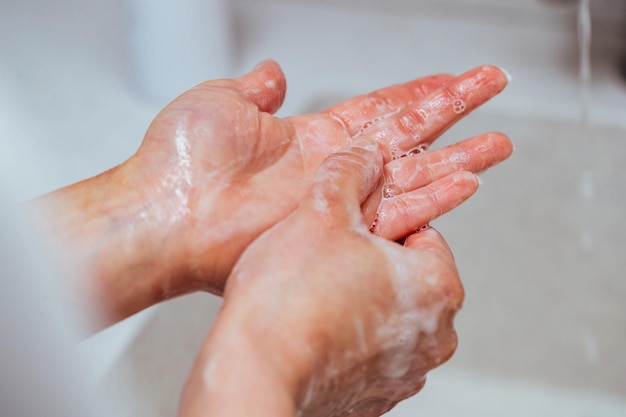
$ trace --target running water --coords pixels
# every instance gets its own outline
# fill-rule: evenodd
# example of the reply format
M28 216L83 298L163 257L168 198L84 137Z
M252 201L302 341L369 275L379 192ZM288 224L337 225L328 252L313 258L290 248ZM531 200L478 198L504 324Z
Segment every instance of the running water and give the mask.
M589 120L589 107L591 83L591 70L590 59L591 37L591 28L590 5L590 0L579 0L578 17L578 29L579 59L579 75L581 83L581 97L582 101L581 112L581 122L583 128L588 128Z
M577 147L581 156L579 191L581 214L581 233L580 240L581 248L586 251L592 250L594 246L593 223L591 218L593 205L595 198L595 184L592 171L593 159L593 144L589 127L591 92L591 65L590 61L591 43L591 31L590 0L579 0L578 15L579 68L581 103L581 109L580 122L581 146Z

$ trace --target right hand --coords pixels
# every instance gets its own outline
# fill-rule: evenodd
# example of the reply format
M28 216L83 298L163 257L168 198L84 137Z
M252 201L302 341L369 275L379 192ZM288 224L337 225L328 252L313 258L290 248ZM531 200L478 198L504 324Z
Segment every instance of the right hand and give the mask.
M241 257L228 281L223 307L192 371L182 403L180 416L193 417L201 415L291 417L299 411L305 416L378 416L421 389L426 372L447 360L455 350L456 342L453 319L463 300L463 291L452 253L439 233L430 228L411 234L402 245L371 234L361 210L362 204L378 183L382 168L382 158L373 141L358 140L344 151L329 156L319 170L311 188L296 211L253 242ZM445 177L458 185L441 192L444 198L467 198L478 185L476 176L467 172L458 172Z

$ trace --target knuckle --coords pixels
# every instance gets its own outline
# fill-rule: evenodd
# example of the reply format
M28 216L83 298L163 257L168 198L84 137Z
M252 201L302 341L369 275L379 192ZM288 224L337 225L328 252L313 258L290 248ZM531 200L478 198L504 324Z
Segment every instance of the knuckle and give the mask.
M451 101L459 97L458 85L455 81L450 83L444 84L441 88L441 90L444 96L445 97L450 100L450 104L454 104Z
M418 137L423 129L425 121L425 118L421 109L410 107L403 112L398 119L398 123L401 131L413 137Z
M432 185L428 185L425 190L429 199L431 203L431 206L436 214L436 216L441 216L444 212L443 206L436 188Z

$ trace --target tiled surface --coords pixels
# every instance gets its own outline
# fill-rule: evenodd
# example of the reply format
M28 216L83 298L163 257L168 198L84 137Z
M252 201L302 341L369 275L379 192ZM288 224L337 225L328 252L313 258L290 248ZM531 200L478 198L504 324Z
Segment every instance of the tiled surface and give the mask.
M433 72L458 72L487 62L501 65L514 75L513 83L503 94L448 133L443 140L448 142L486 130L500 130L510 134L518 149L509 162L484 176L484 185L471 202L438 222L454 249L467 290L467 301L458 321L461 345L447 372L430 382L452 385L460 397L468 387L460 373L484 373L498 381L523 381L568 389L601 391L626 398L626 368L620 355L626 346L624 236L626 180L621 166L625 157L626 89L612 64L619 42L607 38L594 44L593 128L584 138L577 122L580 109L576 69L576 45L569 14L554 15L554 26L534 25L478 13L468 18L439 10L414 14L376 14L371 10L328 10L285 4L238 1L235 10L235 47L232 74L240 73L262 59L272 56L282 64L290 84L283 114L315 110L352 95ZM120 162L135 151L148 124L162 104L145 100L132 85L128 58L125 1L95 2L60 0L56 2L5 0L0 7L0 79L2 87L0 115L14 129L3 137L19 146L26 169L39 175L15 183L20 195L27 198L97 173ZM171 415L185 374L218 304L201 295L174 301L151 312L135 340L123 335L135 333L133 320L90 340L94 361L105 363L116 358L111 352L127 349L104 380L123 390L120 415ZM578 190L581 164L591 166L597 183L596 201L581 205ZM580 236L593 236L592 252L581 251ZM612 416L608 410L587 404L590 416ZM422 393L423 403L437 400L436 387ZM533 397L531 391L514 394L520 404ZM487 381L478 387L493 388Z

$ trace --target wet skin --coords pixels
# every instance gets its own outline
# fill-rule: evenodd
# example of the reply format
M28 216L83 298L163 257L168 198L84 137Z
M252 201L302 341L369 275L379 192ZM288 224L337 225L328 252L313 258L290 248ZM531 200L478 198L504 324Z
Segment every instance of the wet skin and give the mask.
M452 254L442 237L431 227L409 235L402 246L371 233L360 206L371 192L378 193L377 185L382 173L382 156L371 141L356 140L349 148L326 159L300 206L284 220L264 233L246 249L235 266L227 283L223 307L197 358L182 398L179 417L220 416L326 417L331 416L378 416L421 389L427 372L447 360L456 349L456 334L453 327L453 319L463 300L463 292ZM458 172L463 181L477 183L473 173Z
M400 158L421 146L427 146L463 116L501 91L507 84L507 76L496 67L484 66L458 76L436 75L393 86L348 100L320 113L281 118L272 115L282 104L286 91L286 81L277 63L268 60L241 78L208 81L184 93L164 109L152 122L137 153L120 165L100 175L46 195L30 205L42 214L42 228L59 253L58 258L71 272L76 303L91 312L90 323L93 330L107 326L160 301L197 290L205 290L220 294L232 269L242 252L255 238L293 212L308 189L323 159L364 135L377 139L386 164L378 191L362 203L365 217L375 233L389 239L401 238L467 199L478 187L473 177L453 174L460 170L479 172L507 158L511 152L511 144L503 134L491 133L446 148Z

